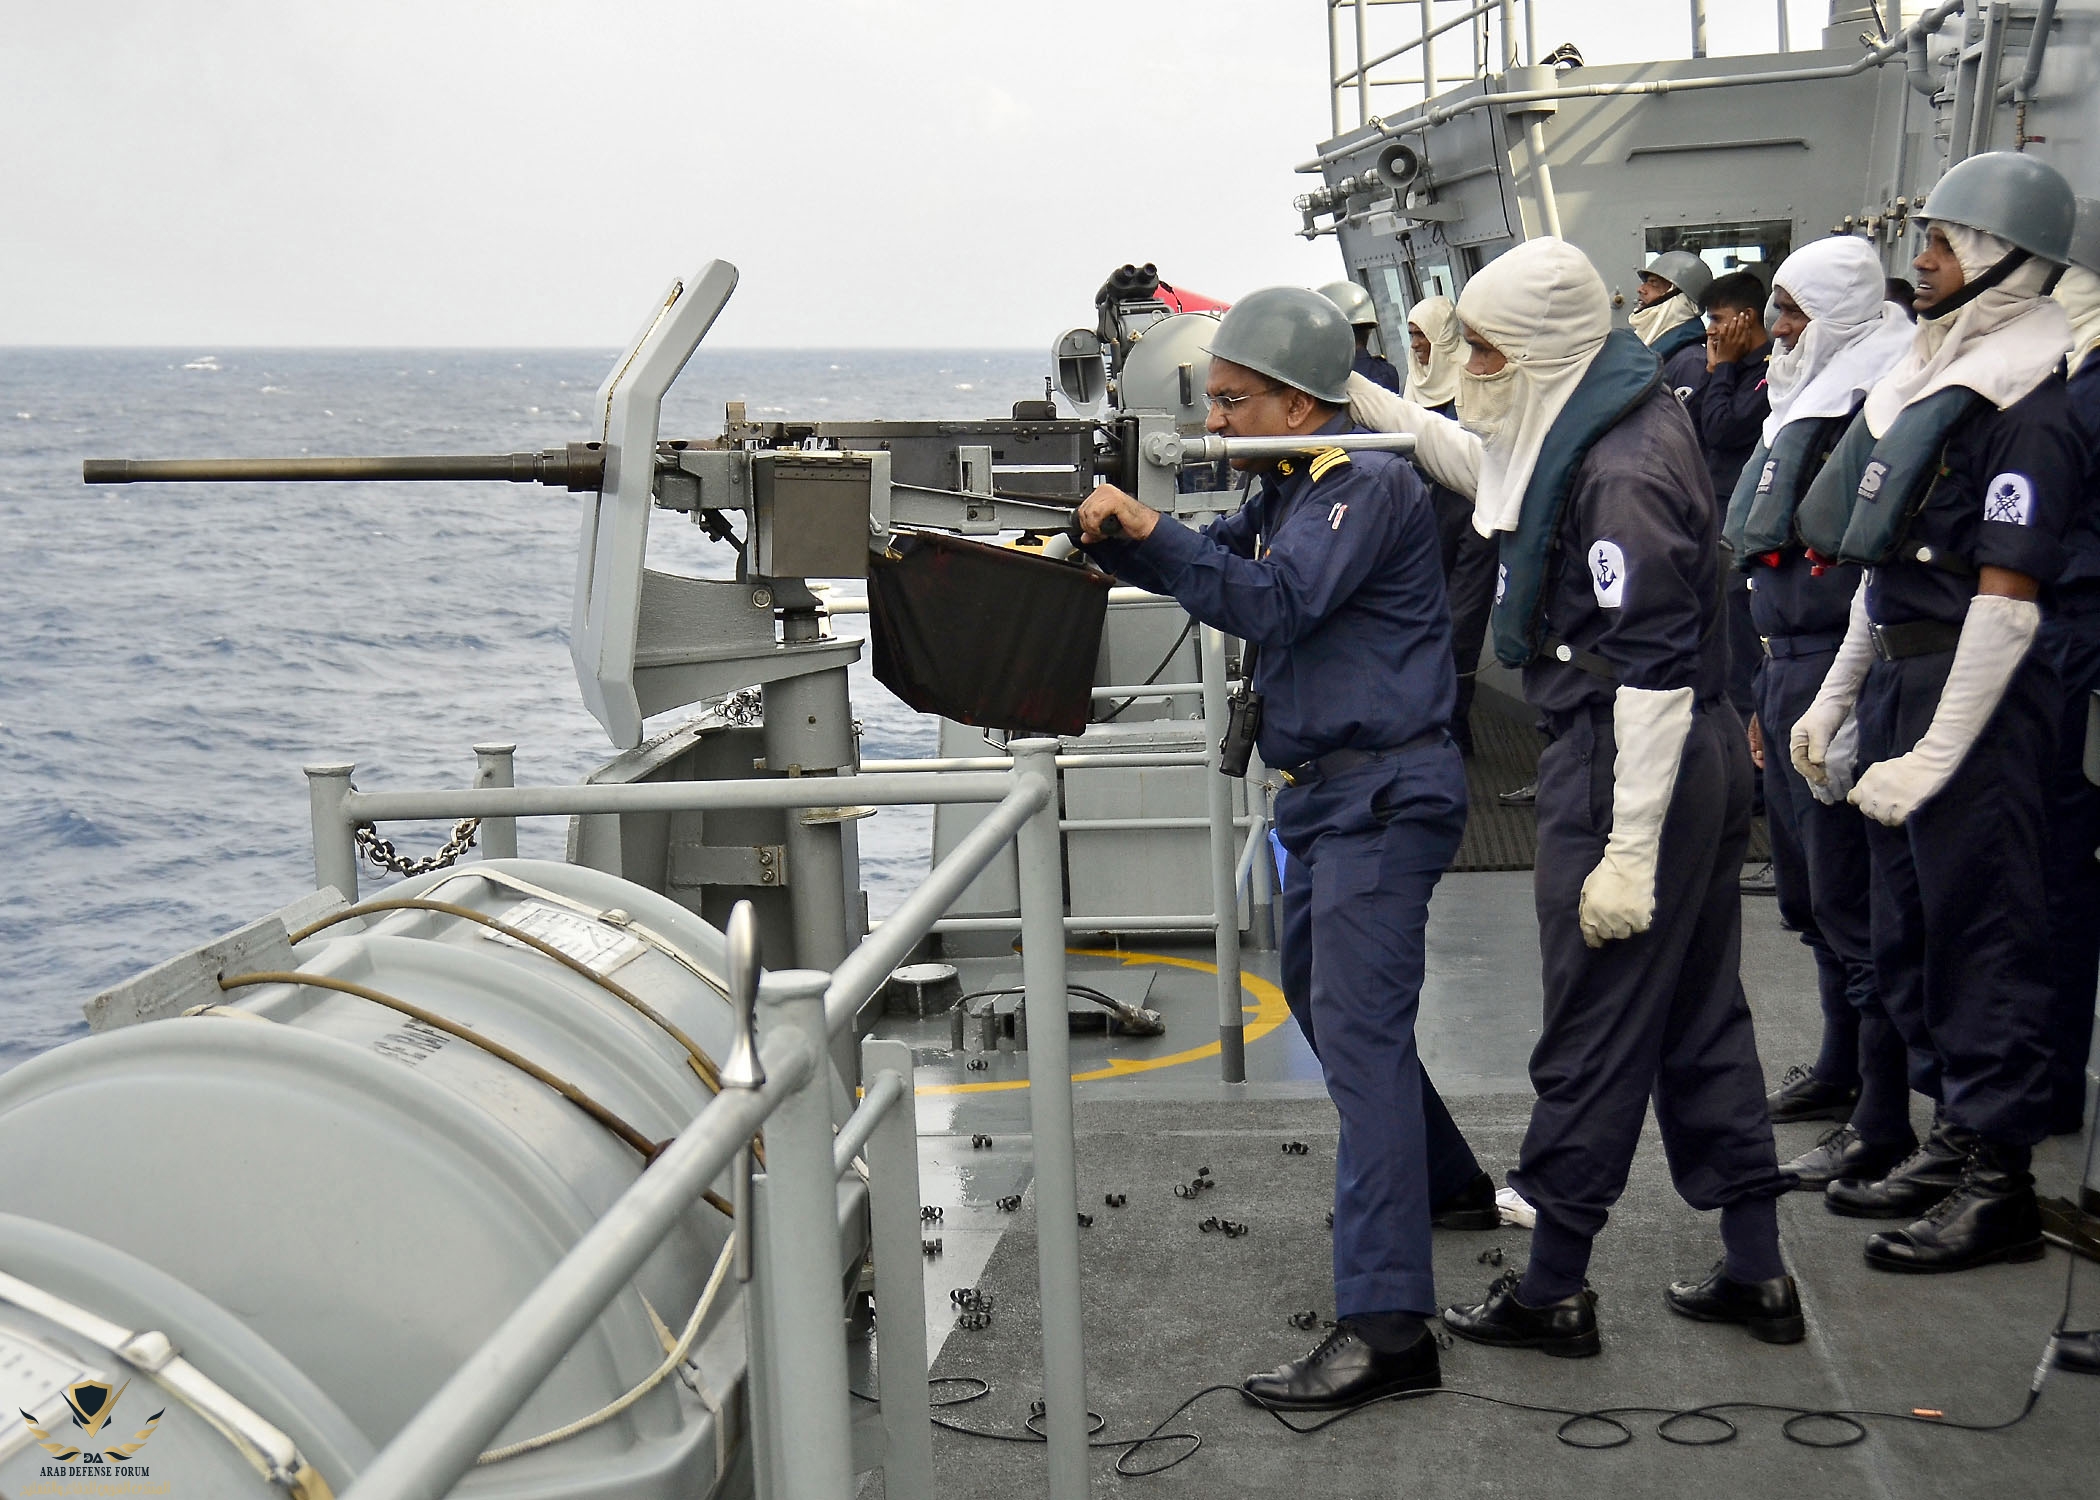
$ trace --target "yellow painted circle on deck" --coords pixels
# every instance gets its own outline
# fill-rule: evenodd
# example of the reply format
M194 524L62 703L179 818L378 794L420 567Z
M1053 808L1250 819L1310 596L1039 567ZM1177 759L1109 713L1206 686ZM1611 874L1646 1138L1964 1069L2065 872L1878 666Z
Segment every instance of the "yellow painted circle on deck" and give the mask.
M1277 985L1242 970L1239 977L1243 990L1255 996L1256 1004L1242 1007L1247 1015L1245 1042L1250 1045L1268 1034L1290 1017L1283 993ZM1106 1066L1070 1075L1073 1082L1101 1081L1163 1069L1218 1056L1222 1045L1214 1040L1205 1045L1170 1054L1140 1059L1111 1059ZM1126 966L1159 965L1217 974L1215 963L1174 956L1101 950L1066 950L1077 956L1115 958ZM1021 1079L921 1086L914 1091L920 1095L956 1095L1028 1089L1030 1081Z

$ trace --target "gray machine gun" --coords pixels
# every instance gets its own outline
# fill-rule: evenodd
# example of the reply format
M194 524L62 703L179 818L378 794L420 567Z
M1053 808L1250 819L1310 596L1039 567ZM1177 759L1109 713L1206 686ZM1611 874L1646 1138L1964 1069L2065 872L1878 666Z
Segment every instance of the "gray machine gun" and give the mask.
M1054 399L1018 402L1010 418L982 421L751 422L734 402L717 438L662 439L661 402L736 288L737 269L717 259L668 289L595 395L597 438L535 453L434 456L84 461L86 483L407 480L530 482L592 496L583 516L570 648L583 700L619 748L639 745L646 717L747 687L823 675L807 767L849 764L838 737L850 731L843 672L860 644L825 634L823 603L807 579L862 578L899 527L933 527L971 535L1062 530L1097 482L1108 481L1158 510L1194 518L1238 505L1239 492L1185 488L1184 468L1331 446L1407 451L1412 439L1384 434L1310 440L1203 437L1209 315L1173 313L1138 283L1104 309L1101 330L1074 330L1053 350L1057 384L1078 416L1060 418ZM680 511L741 552L735 580L705 580L662 572L644 565L651 513Z

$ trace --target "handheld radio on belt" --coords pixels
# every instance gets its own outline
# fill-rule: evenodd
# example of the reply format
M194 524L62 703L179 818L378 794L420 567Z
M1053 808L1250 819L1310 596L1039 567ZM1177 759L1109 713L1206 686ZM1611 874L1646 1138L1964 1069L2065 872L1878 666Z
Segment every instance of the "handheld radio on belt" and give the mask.
M1243 778L1247 775L1253 750L1261 728L1263 703L1261 695L1254 690L1253 683L1259 648L1250 642L1243 655L1241 676L1228 693L1226 729L1220 743L1219 771L1228 777Z

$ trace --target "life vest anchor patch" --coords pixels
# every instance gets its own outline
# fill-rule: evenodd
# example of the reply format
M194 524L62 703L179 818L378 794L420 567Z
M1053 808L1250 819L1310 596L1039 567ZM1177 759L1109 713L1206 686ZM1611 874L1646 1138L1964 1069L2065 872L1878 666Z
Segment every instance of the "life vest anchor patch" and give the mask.
M1587 555L1596 601L1601 608L1620 608L1623 602L1626 569L1622 550L1617 543L1607 539L1594 543Z

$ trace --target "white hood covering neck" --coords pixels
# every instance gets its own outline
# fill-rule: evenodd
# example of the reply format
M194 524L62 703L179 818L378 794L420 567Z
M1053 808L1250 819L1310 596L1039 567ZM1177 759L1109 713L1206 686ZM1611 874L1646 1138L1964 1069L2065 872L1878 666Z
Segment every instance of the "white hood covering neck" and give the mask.
M1542 442L1611 332L1610 297L1600 276L1585 255L1564 240L1545 236L1516 245L1470 278L1456 308L1464 326L1502 352L1516 380L1509 417L1482 445L1473 525L1485 536L1515 529Z
M1405 397L1426 408L1438 408L1454 400L1468 358L1456 309L1451 300L1439 295L1422 299L1408 313L1408 324L1422 333L1432 348L1427 365L1415 360L1410 341Z
M1921 315L1908 353L1868 394L1863 411L1871 435L1882 437L1906 407L1945 389L1964 386L2003 410L2038 388L2072 347L2071 324L2062 306L2042 293L2056 267L2031 257L1998 285L1978 295L1949 318L1933 319ZM1965 282L1974 282L2013 249L2003 241L1956 223L1939 223L1963 268Z
M1665 334L1675 328L1700 316L1697 306L1681 291L1649 307L1636 309L1629 317L1631 328L1644 344L1652 346Z
M1915 331L1903 309L1885 300L1885 277L1878 258L1865 240L1850 236L1835 236L1811 243L1787 257L1774 276L1775 288L1784 289L1810 321L1792 349L1773 355L1766 366L1770 409L1762 439L1769 448L1784 425L1795 420L1820 420L1848 415L1862 396L1906 354Z
M2055 301L2064 309L2073 330L2073 347L2069 361L2071 374L2076 374L2083 363L2100 345L2100 276L2082 267L2069 268L2053 294Z

